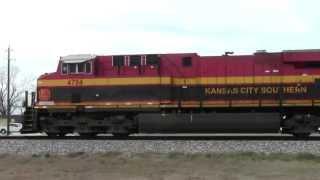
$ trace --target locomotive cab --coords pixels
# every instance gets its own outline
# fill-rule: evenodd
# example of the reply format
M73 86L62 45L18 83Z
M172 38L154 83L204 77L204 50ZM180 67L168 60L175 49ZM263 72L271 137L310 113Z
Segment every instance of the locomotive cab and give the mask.
M83 82L83 79L88 78L86 77L94 76L94 65L96 56L92 55L71 55L65 56L60 58L59 64L56 73L45 74L40 77L38 81L37 105L55 105L57 99L62 95L57 91L57 87L60 84L54 84L48 82L52 79L57 79L57 81L65 82L66 87L71 87L76 86L74 87L82 86ZM70 101L80 102L81 97L80 93L76 92L75 93L71 92L71 97L69 97Z

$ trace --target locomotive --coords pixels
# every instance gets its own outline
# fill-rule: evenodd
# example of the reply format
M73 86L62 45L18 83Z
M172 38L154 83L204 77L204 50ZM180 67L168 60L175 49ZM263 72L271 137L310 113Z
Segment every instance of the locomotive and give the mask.
M32 106L27 106L24 116L22 133L43 132L50 136L63 136L69 133L78 133L82 136L94 136L101 133L109 133L115 136L126 136L137 133L282 133L291 134L298 137L307 137L311 134L319 132L320 122L320 50L290 50L279 52L269 52L262 50L250 55L234 55L231 51L219 56L201 56L195 53L165 54L145 54L101 56L91 55L71 55L60 58L56 72L42 74L37 81L37 92L33 94Z

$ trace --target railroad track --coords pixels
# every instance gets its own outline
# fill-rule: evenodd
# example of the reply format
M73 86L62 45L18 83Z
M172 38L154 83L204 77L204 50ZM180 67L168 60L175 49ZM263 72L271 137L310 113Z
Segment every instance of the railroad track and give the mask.
M297 138L292 136L280 135L236 135L238 136L232 135L195 135L197 136L191 135L146 135L148 136L140 135L135 136L124 137L104 136L89 137L75 136L54 137L40 136L0 136L0 140L4 139L11 140L127 140L131 141L144 140L150 140L154 141L157 140L161 141L166 140L171 141L175 140L186 141L320 141L320 136L312 136L308 138Z

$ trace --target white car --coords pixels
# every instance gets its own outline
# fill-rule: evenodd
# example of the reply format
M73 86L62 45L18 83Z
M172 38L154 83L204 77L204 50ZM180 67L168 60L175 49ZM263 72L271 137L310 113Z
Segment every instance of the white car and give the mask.
M20 123L10 123L9 126L10 133L13 133L20 132L20 131L22 128L22 124ZM3 126L1 127L0 128L0 132L3 136L4 135L7 133L7 126Z

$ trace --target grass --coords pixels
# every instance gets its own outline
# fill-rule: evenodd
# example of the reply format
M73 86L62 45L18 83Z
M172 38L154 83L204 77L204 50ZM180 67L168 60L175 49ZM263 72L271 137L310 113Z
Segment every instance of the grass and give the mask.
M66 155L67 157L72 158L76 158L82 156L86 154L85 152L73 152L75 153L70 153Z
M45 154L32 154L32 156L30 157L35 158L49 158L52 156L48 153L43 153Z
M278 160L283 161L311 161L315 162L320 163L320 156L308 153L289 154L285 153L272 153L268 154L264 153L246 152L232 153L219 153L193 154L187 154L175 152L173 152L166 155L167 159L175 159L183 157L187 157L189 159L194 159L201 158L217 160L222 159L235 160L239 160L239 161L243 160L260 161L274 161Z
M0 164L1 179L39 179L45 177L48 179L68 179L68 177L74 179L87 179L94 175L92 179L122 179L187 179L194 180L209 179L238 180L257 179L261 180L278 179L289 180L312 179L319 179L320 173L318 170L320 167L320 154L316 155L307 153L294 154L276 153L258 153L250 152L228 153L182 153L178 152L166 153L158 153L148 152L144 153L112 152L92 154L92 153L79 152L62 155L52 154L35 154L31 156L8 155L8 157L2 157ZM21 177L21 172L26 175Z
M146 158L154 156L158 156L167 159L171 160L182 159L187 159L192 160L197 159L220 160L245 161L243 160L250 161L289 161L287 162L294 161L306 161L320 163L320 155L317 155L309 153L300 153L296 154L280 153L260 153L250 152L228 153L196 153L192 154L176 152L166 153L168 154L160 153L140 153L134 154L134 153L129 156L119 152L109 152L105 153L99 153L99 156L103 158L109 158L113 157L124 158L130 159L134 157L139 158ZM90 155L86 153L82 152L76 152L74 153L70 153L64 156L70 158L75 158L80 157L86 155ZM47 153L45 154L33 154L31 158L49 158L53 156ZM0 155L0 159L6 156L7 155Z

